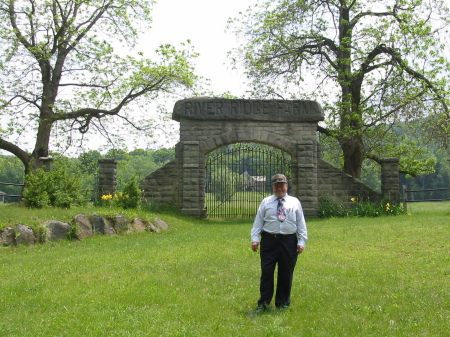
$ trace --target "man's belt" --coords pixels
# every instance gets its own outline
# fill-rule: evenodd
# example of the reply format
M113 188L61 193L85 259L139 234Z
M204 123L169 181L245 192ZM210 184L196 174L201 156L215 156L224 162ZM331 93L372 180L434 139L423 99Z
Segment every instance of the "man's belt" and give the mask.
M296 235L295 233L289 234L274 233L270 233L265 231L262 231L262 235L267 235L275 238L286 237L294 235Z

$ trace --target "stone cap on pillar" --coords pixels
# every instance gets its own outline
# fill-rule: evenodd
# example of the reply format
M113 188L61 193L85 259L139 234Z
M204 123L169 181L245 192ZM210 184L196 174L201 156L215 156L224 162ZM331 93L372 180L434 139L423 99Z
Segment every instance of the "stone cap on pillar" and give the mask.
M381 161L383 163L397 163L399 162L399 158L389 157L385 157L387 158L381 158L380 162Z
M116 159L108 158L101 158L103 159L98 159L98 162L101 163L109 163L116 164L117 162L117 160Z

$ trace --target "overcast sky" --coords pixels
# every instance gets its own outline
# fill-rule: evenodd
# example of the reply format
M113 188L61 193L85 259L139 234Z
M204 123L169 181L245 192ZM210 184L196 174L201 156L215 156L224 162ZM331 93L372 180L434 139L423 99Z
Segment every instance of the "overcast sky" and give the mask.
M143 39L150 50L155 50L160 43L169 43L176 46L189 39L196 51L200 53L196 66L197 74L211 79L213 91L218 94L229 91L236 96L240 96L245 92L244 77L237 72L232 70L227 61L227 52L237 46L236 37L230 32L225 32L228 18L238 16L239 12L243 11L257 3L259 0L159 0L153 7L153 28Z

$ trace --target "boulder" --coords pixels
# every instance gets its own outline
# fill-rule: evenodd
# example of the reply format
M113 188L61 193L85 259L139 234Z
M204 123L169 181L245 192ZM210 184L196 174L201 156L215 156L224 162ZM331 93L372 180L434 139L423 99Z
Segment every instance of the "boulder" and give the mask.
M93 227L91 222L90 217L84 214L79 214L75 216L73 220L73 224L76 228L76 234L75 234L78 239L82 239L86 237L90 237L94 235Z
M10 227L6 227L5 229L0 232L0 243L5 246L9 246L17 244L16 243L15 233L14 228Z
M143 232L145 231L147 226L146 225L143 219L139 217L135 217L130 223L128 227L127 233L136 232Z
M12 227L6 227L0 231L0 245L9 246L17 244L34 244L38 241L43 241L47 242L57 240L66 239L72 234L71 231L75 228L75 237L81 239L94 235L95 233L105 235L121 234L135 232L142 232L147 231L159 233L161 230L165 230L170 227L166 222L159 218L154 218L153 222L147 221L139 217L136 217L130 221L123 215L118 215L107 218L103 217L98 214L93 214L90 216L83 214L79 214L73 218L72 225L61 221L51 220L44 223L45 230L45 237L41 237L39 233L39 238L38 240L32 228L26 225L18 224Z
M149 222L148 225L147 230L151 232L154 232L159 233L160 229L157 227L151 222Z
M68 239L69 235L69 233L71 230L71 225L67 223L59 221L53 220L52 220L45 222L44 225L46 229L46 235L45 240L46 242L53 241L57 241L63 239Z
M36 240L34 233L31 227L25 225L19 224L17 224L16 229L17 233L16 242L18 244L23 244L30 245L35 244Z
M112 235L116 233L115 232L113 228L107 220L103 217L99 215L94 213L92 216L91 220L93 227L94 234Z
M113 217L109 217L108 220L112 225L116 233L123 233L127 231L127 220L125 216L120 214L117 215Z
M154 218L155 224L157 227L163 230L169 229L167 228L169 227L168 224L166 222L159 218Z

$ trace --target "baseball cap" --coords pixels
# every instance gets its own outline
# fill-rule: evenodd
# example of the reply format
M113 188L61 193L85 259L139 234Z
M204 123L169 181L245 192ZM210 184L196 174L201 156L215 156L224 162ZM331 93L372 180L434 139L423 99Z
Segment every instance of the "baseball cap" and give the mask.
M287 180L286 176L282 174L277 174L272 177L272 184L279 183L286 183L286 184L288 183Z

